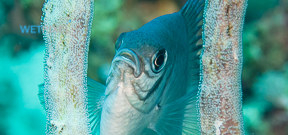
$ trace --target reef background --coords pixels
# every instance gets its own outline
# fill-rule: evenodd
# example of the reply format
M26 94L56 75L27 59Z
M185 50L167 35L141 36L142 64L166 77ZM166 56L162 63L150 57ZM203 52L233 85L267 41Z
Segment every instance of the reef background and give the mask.
M244 59L242 79L243 93L243 109L245 130L247 134L256 135L288 135L288 0L248 0L248 6L245 20L243 36L243 51ZM20 26L40 25L42 12L42 8L44 1L28 0L0 0L0 135L38 135L45 134L45 121L46 119L44 110L41 106L37 96L38 92L38 85L44 82L43 74L44 72L43 65L44 49L45 49L43 37L42 33L21 33ZM95 0L95 7L91 38L89 54L88 71L88 76L100 82L104 83L109 69L110 63L114 55L114 43L121 32L131 31L138 28L154 18L164 14L177 12L187 0Z

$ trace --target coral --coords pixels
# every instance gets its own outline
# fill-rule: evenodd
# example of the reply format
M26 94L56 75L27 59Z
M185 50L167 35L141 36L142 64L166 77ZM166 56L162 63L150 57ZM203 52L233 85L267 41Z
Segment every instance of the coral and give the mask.
M200 106L202 134L244 134L242 115L242 104L241 100L242 96L241 85L242 59L242 31L247 1L231 0L206 0L206 7L204 13L204 48L201 57L201 82L200 86L201 92Z
M44 92L45 106L47 114L47 134L87 134L91 133L88 122L86 91L87 91L87 58L93 12L93 1L87 0L47 0L43 8L43 33L46 47L45 60L45 71L44 76L45 80L44 87Z

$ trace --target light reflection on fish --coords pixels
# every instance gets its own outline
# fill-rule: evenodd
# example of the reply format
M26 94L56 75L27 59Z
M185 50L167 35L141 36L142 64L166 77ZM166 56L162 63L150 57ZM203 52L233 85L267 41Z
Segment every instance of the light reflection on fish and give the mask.
M188 0L184 7L178 12L158 17L137 30L121 34L118 39L115 45L116 53L111 65L108 79L105 86L93 80L88 78L88 108L91 128L93 134L110 135L159 135L200 134L200 122L198 97L199 69L199 52L202 47L202 35L201 31L202 25L202 16L204 0Z

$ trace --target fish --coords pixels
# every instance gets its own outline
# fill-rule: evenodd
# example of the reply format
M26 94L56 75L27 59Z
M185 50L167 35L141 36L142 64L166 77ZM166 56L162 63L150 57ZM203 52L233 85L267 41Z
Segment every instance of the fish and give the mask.
M204 0L188 0L182 9L178 12L172 14L164 15L154 19L136 30L120 34L115 44L115 49L116 53L113 59L107 80L105 86L88 78L88 104L93 134L110 135L139 135L146 134L150 135L157 134L163 135L192 134L199 134L201 129L200 125L199 106L199 92L198 88L199 82L199 54L203 43L201 42L202 34L203 14Z
M158 17L145 24L137 30L121 33L115 44L115 55L112 61L107 80L105 85L98 82L90 78L87 78L88 91L87 92L88 112L92 134L100 135L179 135L183 134L192 135L196 135L201 133L199 102L200 60L200 56L203 45L202 36L204 0L188 0L180 11Z

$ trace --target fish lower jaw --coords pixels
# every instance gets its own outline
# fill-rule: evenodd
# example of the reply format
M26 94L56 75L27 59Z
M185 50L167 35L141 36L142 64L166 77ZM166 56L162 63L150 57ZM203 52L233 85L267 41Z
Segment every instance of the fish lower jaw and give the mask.
M109 95L106 99L103 106L101 122L100 127L100 134L103 135L133 135L140 130L141 130L141 127L147 125L143 124L143 120L144 118L142 113L137 111L136 109L131 106L126 97L124 92L123 91L123 87L119 86L118 89L111 93ZM141 125L142 122L142 126Z

